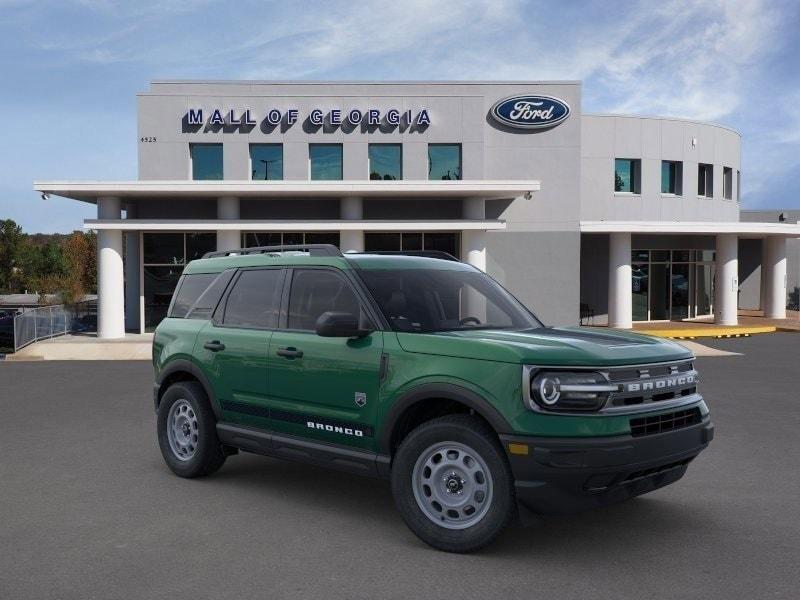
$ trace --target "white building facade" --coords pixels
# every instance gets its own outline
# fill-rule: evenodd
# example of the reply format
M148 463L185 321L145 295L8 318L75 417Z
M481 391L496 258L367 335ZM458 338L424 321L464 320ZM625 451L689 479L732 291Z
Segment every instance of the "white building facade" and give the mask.
M164 315L184 264L208 251L254 246L330 243L345 251L445 251L491 274L550 324L594 323L628 328L636 321L682 320L713 316L718 323L735 324L737 317L741 253L758 254L763 293L759 301L768 317L786 316L786 239L800 236L797 222L740 222L738 201L741 178L739 133L722 126L673 119L582 114L580 82L162 82L155 82L138 97L139 179L134 181L50 181L33 183L38 192L97 204L98 214L83 225L98 232L98 335L107 339L154 328Z

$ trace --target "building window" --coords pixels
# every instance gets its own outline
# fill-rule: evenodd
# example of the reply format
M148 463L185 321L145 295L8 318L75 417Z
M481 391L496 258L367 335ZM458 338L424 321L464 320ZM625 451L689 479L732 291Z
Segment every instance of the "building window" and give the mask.
M732 168L728 167L723 167L723 198L727 200L733 199L733 172Z
M145 316L145 331L152 331L166 315L174 291L186 263L216 249L216 233L142 233L143 269L143 289Z
M242 247L274 246L285 245L318 244L331 244L338 247L340 243L340 235L338 231L335 232L243 232Z
M190 151L192 178L194 180L223 180L223 144L190 144Z
M369 180L402 180L402 148L401 144L369 144Z
M398 251L443 251L459 259L460 239L458 232L365 232L364 237L365 252Z
M641 161L638 159L623 159L615 158L614 185L614 192L638 194L642 191L640 189L641 171Z
M343 148L342 144L309 144L310 180L343 180Z
M661 191L663 194L682 195L682 162L676 161L662 161L661 166Z
M251 180L255 181L264 180L283 180L283 148L281 144L250 144Z
M428 144L429 171L429 180L462 180L462 153L460 144Z
M698 196L702 197L711 198L713 197L713 165L700 163L698 166Z

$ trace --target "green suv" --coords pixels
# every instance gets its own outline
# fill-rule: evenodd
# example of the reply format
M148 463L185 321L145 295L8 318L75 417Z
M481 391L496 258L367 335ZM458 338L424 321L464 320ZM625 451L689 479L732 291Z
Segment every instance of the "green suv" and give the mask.
M198 477L217 471L228 456L245 451L389 479L398 510L410 529L428 544L446 551L467 552L488 544L522 509L542 514L567 513L623 500L677 481L714 436L708 409L697 389L698 378L690 351L674 342L620 331L547 327L495 281L477 269L452 259L386 253L342 255L333 245L252 248L209 254L185 267L167 315L155 332L153 347L158 440L166 464L180 477Z

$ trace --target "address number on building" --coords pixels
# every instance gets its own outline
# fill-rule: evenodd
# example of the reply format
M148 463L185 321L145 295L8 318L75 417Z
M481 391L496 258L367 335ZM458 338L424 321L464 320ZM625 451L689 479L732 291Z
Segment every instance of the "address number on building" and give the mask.
M144 136L140 138L140 142L143 143L153 143L157 141L157 138L154 136Z

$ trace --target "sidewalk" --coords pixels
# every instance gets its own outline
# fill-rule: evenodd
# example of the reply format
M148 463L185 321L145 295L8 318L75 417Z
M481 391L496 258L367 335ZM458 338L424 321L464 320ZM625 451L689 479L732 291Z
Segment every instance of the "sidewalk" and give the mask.
M94 334L79 334L67 335L38 342L26 347L14 354L8 354L5 359L9 361L56 360L150 360L153 333L144 334L126 334L124 338L105 340L98 340Z

